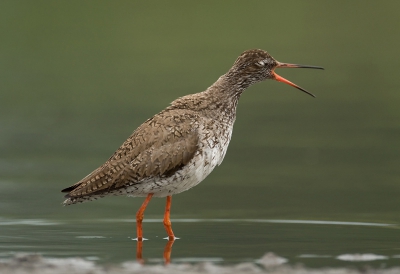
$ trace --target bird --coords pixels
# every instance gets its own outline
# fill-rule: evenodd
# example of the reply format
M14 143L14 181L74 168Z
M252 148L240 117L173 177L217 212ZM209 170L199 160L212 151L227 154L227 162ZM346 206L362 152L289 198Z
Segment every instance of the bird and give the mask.
M278 75L274 70L278 68L300 68L323 69L322 67L278 62L266 51L259 49L250 49L240 54L228 72L219 77L216 82L204 91L184 96L173 101L169 106L140 125L106 162L75 184L62 190L66 192L64 206L98 199L106 196L117 195L125 195L133 197L146 197L136 214L136 223L137 241L144 241L142 225L145 210L152 197L166 197L166 203L163 222L169 241L176 239L172 229L170 215L172 196L192 188L204 180L224 159L230 141L235 120L238 101L244 91L252 85L265 80L270 79L285 83L315 97L312 93Z

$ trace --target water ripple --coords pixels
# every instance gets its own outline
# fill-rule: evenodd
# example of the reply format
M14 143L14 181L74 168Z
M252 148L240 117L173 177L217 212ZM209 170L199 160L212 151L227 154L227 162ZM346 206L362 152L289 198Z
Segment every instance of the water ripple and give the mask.
M60 222L52 221L41 219L6 219L0 218L0 226L15 225L24 225L41 226L58 225L62 224Z
M333 221L306 220L295 220L273 219L171 219L171 222L191 223L202 222L221 222L232 223L239 222L262 223L268 223L291 224L305 224L328 225L337 225L358 226L376 226L383 227L392 226L396 226L396 224L379 223L363 222L355 222ZM135 219L104 219L101 221L110 222L135 222ZM164 219L144 219L143 222L162 222Z

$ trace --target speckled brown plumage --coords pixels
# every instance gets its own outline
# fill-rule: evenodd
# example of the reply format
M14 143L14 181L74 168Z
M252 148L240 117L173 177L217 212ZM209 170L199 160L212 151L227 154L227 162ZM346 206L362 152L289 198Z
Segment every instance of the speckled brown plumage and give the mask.
M253 84L268 79L274 79L291 85L304 91L308 92L279 76L273 70L278 67L299 67L320 68L316 67L280 63L273 59L266 51L257 49L245 51L237 59L231 69L206 90L202 92L182 97L172 102L170 106L146 121L136 129L133 133L111 157L102 165L80 181L62 191L67 192L65 205L91 200L110 195L146 196L150 194L156 196L163 197L182 192L200 183L224 158L231 136L236 114L236 108L239 98L244 90Z

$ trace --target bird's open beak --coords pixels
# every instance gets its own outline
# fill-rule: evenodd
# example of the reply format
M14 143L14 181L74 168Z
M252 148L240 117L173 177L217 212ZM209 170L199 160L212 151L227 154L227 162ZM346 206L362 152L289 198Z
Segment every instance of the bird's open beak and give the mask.
M316 66L303 65L297 64L293 64L283 63L277 62L277 64L276 68L304 68L321 69L323 70L324 68ZM302 88L291 82L280 76L273 71L274 79L280 82L282 82L294 87L312 96L313 97L315 97L315 95Z

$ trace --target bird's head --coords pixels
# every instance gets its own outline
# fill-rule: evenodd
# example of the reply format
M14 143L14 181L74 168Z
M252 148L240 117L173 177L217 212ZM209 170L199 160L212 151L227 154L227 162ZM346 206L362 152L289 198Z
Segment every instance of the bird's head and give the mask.
M251 50L248 50L244 52L238 57L233 66L230 70L229 73L236 76L239 85L243 85L245 88L252 84L268 79L273 79L290 85L314 97L316 97L313 94L298 86L275 73L275 68L301 68L324 69L321 67L296 64L282 63L277 61L269 54L265 51L260 49L255 49Z

